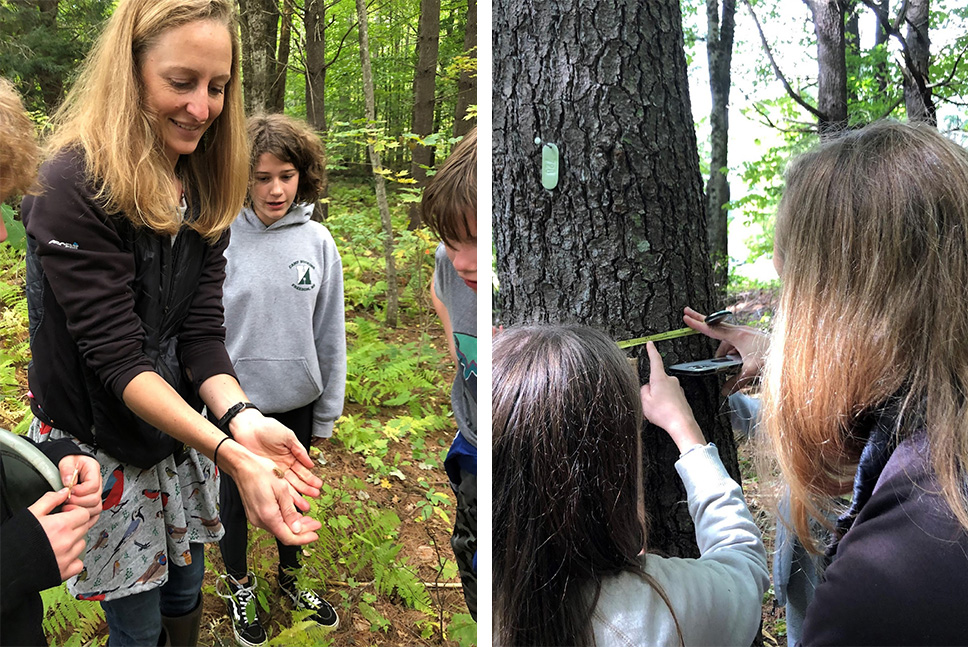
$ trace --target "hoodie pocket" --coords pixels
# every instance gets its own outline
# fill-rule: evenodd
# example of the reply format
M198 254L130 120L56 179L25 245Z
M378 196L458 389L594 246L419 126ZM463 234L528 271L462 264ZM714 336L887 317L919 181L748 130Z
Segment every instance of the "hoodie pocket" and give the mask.
M316 400L322 392L318 370L313 371L305 358L279 359L241 358L235 362L236 373L242 387L249 399L266 413L286 412L306 405Z

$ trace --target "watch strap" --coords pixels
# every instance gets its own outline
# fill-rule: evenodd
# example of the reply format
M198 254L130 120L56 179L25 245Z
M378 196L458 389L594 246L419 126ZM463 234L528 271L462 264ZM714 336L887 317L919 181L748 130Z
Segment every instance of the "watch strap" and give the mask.
M239 402L230 407L217 422L217 427L225 433L231 436L228 427L229 424L234 417L244 410L250 408L255 409L259 411L258 407L254 404L250 402Z

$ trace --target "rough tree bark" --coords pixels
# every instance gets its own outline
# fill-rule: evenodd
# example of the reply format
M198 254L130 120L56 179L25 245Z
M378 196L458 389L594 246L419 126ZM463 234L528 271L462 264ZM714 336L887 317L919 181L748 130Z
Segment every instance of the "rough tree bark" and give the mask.
M706 186L705 203L710 255L713 262L714 284L719 294L724 297L728 281L728 246L726 206L730 199L730 189L726 171L728 164L728 115L731 74L730 70L735 21L735 0L723 0L721 12L719 0L707 0L707 53L711 99L710 126L710 176Z
M326 7L324 0L305 0L304 16L305 36L306 82L305 90L307 121L316 131L323 132L327 130L325 111L325 87L327 67L325 57L325 11Z
M859 10L860 8L854 0L850 0L845 8L845 65L848 53L857 60L862 54L860 38L860 29ZM848 107L856 102L858 98L856 91L849 87L847 89L847 101Z
M276 57L276 67L269 91L268 111L282 113L285 107L285 95L287 72L291 48L291 30L293 11L292 0L283 0L283 7L280 24L278 50Z
M469 106L477 102L477 77L476 72L462 71L458 80L458 94L455 113L454 136L462 136L468 133L474 125L475 120L469 119L467 115ZM477 45L477 0L468 0L468 4L464 46L464 55L476 57Z
M875 4L872 8L877 17L875 29L875 47L886 45L889 36L887 30L882 26L888 24L890 0L883 0L879 3ZM888 83L888 73L886 60L878 65L875 74L875 78L878 90L882 93L886 91Z
M244 103L247 114L270 111L271 88L277 72L276 50L279 10L276 0L239 0L242 52L242 74Z
M413 82L414 101L411 122L411 131L421 137L426 137L434 131L436 76L440 36L440 0L421 0L416 49L416 65ZM416 144L412 150L410 174L417 182L416 186L422 188L426 183L426 169L433 166L434 158L433 147ZM421 226L421 214L419 204L415 202L410 204L408 229L414 230Z
M385 322L389 328L397 327L398 311L398 302L397 277L393 255L394 245L393 231L380 155L371 142L367 147L375 180L377 198L383 229L385 258L387 273L387 301ZM375 95L369 50L366 7L365 0L356 0L363 82L366 107L366 118L371 124L376 121L375 104Z
M566 0L544 3L496 0L493 10L493 223L504 325L532 322L577 322L596 326L617 340L680 327L683 306L710 310L714 303L698 153L689 101L680 12L678 0ZM679 453L666 435L651 425L644 431L645 495L651 517L650 546L673 555L695 556L697 551L682 486L672 467ZM730 473L739 476L734 443L722 417L718 383L691 379L682 382L707 438L717 443ZM697 336L659 343L667 363L712 356L713 343ZM556 188L542 188L542 145L555 143L561 156ZM644 350L639 349L641 379L649 375Z
M817 42L819 68L817 106L820 115L818 122L821 137L838 132L847 126L847 85L845 47L844 5L841 0L803 0L812 13Z
M327 64L325 57L326 35L325 15L326 7L324 0L305 0L304 15L305 42L304 46L305 64L305 84L306 120L317 133L325 133L327 129L325 110L325 92ZM324 221L328 216L328 172L324 170L321 196L323 199L318 207L320 218ZM321 141L325 152L326 146L326 138L322 136Z
M60 75L46 72L42 67L36 77L36 81L40 87L44 103L48 110L48 114L52 114L62 101L65 89L63 79ZM59 8L59 0L37 0L37 4L44 26L53 33L57 30L57 24Z
M910 121L924 121L933 125L937 124L936 110L932 98L932 92L929 82L929 56L930 50L929 27L929 0L907 0L905 19L907 26L905 38L906 48L903 89L907 116Z

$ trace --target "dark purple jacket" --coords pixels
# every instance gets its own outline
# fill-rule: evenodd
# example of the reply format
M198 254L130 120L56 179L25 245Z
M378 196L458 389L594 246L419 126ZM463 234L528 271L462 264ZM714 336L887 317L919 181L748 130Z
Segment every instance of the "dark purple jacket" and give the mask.
M155 370L188 402L200 410L197 388L213 374L235 375L226 351L221 296L228 232L212 245L186 226L175 239L134 225L125 217L106 213L86 175L82 154L67 150L46 163L40 171L41 195L23 200L23 219L28 236L27 287L32 358L29 374L33 413L41 420L105 451L123 462L147 469L177 449L176 440L140 420L122 401L123 390L136 375Z
M807 647L818 645L968 645L968 534L956 520L941 494L932 470L926 439L922 432L901 442L887 460L866 502L837 546L835 557L826 570L825 580L817 589L803 625L801 644Z

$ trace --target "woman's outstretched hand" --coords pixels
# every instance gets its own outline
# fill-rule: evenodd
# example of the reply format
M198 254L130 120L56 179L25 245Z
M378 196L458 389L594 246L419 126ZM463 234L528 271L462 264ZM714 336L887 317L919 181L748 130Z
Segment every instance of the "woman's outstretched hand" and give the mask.
M722 323L712 326L705 323L706 316L686 306L684 310L683 322L690 328L721 342L715 354L716 357L722 357L728 354L738 354L743 360L741 372L727 380L723 388L723 394L728 395L737 391L748 384L760 375L769 345L769 335L755 328Z
M309 510L310 504L302 496L318 497L322 481L309 470L313 464L308 454L291 430L272 418L250 410L236 417L232 427L235 440L250 452L250 460L240 467L241 473L234 475L250 522L269 531L285 544L298 545L310 543L318 538L315 531L322 526L319 521L300 514Z
M642 386L640 391L643 413L649 421L665 430L675 443L681 452L697 444L705 445L706 441L681 388L678 379L665 373L662 359L653 342L648 342L647 347L650 363L650 376L649 383Z

